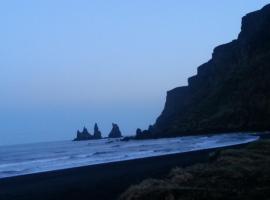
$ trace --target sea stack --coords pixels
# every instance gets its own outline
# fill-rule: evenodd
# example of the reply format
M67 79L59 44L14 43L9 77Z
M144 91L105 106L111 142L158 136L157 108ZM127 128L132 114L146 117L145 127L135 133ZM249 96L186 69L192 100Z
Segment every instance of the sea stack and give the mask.
M88 131L86 127L84 127L82 132L81 133L78 129L77 133L77 137L73 140L75 141L88 140L89 140L93 137L92 136Z
M100 131L99 130L97 123L95 123L94 130L94 135L93 135L90 133L88 131L86 127L84 127L82 132L81 133L78 129L77 133L77 136L73 141L91 140L100 139L102 139L102 135Z
M102 135L98 127L97 123L95 123L94 128L94 136L93 134L94 139L101 139L102 137Z
M111 138L118 138L122 137L122 134L120 130L118 125L113 123L112 124L112 128L111 132L110 132L108 137Z

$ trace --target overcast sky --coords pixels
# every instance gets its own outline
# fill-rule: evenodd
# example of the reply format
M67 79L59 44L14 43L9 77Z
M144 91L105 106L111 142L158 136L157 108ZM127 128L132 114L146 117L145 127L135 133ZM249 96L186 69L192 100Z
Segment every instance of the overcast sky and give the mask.
M111 1L99 0L94 1L84 0L12 0L0 2L0 90L1 94L0 103L0 145L43 141L70 140L75 136L75 131L85 125L92 131L93 124L97 121L104 136L108 135L112 122L117 122L125 135L133 134L138 126L143 129L154 122L162 110L165 102L166 91L178 86L186 85L188 77L194 75L198 66L210 59L214 47L220 44L226 43L236 38L240 30L241 17L247 13L259 9L270 1L260 0L165 0L115 0Z

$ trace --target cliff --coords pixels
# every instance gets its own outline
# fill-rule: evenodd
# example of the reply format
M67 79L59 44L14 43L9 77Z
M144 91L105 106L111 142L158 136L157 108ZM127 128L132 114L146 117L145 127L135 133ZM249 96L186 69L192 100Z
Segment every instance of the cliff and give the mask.
M211 60L204 64L198 67L197 75L193 76L188 79L188 86L179 87L167 92L166 104L164 109L154 125L146 134L150 137L167 137L190 134L232 132L239 131L261 131L270 130L270 4L260 10L255 12L250 13L243 17L241 31L237 39L227 44L216 47L213 52Z

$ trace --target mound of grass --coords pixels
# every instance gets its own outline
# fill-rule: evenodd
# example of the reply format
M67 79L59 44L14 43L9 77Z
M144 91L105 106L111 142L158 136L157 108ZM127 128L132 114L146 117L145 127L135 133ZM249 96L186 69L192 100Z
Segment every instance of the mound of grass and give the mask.
M237 200L251 200L255 199L259 200L270 199L270 140L263 140L250 144L246 148L224 150L214 154L211 162L203 164L199 164L185 168L174 168L169 175L162 180L150 179L144 181L138 185L131 186L126 192L121 195L120 200L194 200L198 199L203 200L222 199L226 200L230 199Z

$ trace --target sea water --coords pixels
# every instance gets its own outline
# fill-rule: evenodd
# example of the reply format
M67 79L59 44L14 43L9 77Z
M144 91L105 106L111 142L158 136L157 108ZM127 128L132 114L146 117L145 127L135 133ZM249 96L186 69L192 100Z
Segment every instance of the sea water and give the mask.
M126 160L171 154L191 151L211 148L228 146L233 145L251 142L259 139L259 137L245 133L239 133L235 134L230 134L191 136L163 139L143 140L120 141L120 139L106 139L87 141L70 141L52 142L6 146L0 146L0 178L34 173L83 166L104 163Z

